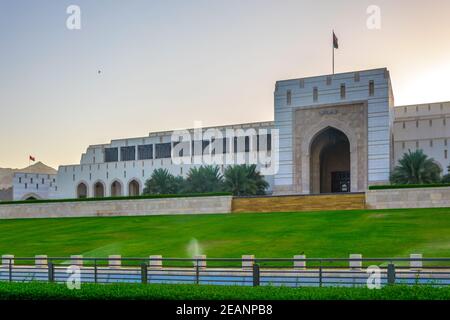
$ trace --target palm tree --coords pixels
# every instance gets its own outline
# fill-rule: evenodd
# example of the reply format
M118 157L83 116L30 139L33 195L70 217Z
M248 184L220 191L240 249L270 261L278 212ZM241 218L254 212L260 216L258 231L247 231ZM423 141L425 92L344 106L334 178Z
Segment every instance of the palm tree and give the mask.
M175 177L174 175L170 174L168 170L160 168L155 170L154 170L150 178L145 183L145 187L142 194L176 194L181 192L183 185L184 179L181 177Z
M195 167L191 168L186 179L186 187L185 191L191 193L196 193L215 192L222 191L223 187L223 178L221 174L218 166L206 165L205 166Z
M225 190L230 192L234 195L260 195L264 194L269 185L262 175L256 169L256 165L250 165L245 164L241 165L230 166L226 168L224 175L224 179Z
M391 177L391 182L394 184L426 184L440 182L441 169L435 162L433 158L429 158L421 149L412 152L408 150L399 161L399 165L394 168Z

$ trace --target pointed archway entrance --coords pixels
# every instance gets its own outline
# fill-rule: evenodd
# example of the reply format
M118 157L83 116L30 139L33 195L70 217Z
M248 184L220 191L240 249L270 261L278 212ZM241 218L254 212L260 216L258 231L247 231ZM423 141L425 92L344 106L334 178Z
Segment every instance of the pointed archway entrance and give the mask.
M115 180L111 185L111 196L113 197L117 197L122 196L122 185L119 181Z
M350 192L351 188L351 170L350 143L348 137L341 131L332 127L327 127L315 136L311 144L310 155L310 162L311 178L310 182L311 188L311 193L315 194L322 193L343 193Z
M99 181L94 184L94 197L97 198L103 198L105 195L105 188L103 182L102 182Z
M128 187L128 195L131 196L139 196L140 194L140 187L139 183L135 180L133 180L129 182Z

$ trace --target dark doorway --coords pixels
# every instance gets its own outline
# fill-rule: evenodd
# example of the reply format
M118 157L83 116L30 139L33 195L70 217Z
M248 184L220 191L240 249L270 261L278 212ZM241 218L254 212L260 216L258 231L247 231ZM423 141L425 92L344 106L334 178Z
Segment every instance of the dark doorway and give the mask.
M348 171L342 171L340 172L333 172L331 173L332 177L332 193L341 193L350 192L350 172Z
M99 198L103 198L105 195L104 184L101 182L97 182L94 186L94 197Z
M313 141L311 145L310 161L311 193L337 193L350 192L350 144L346 135L341 131L332 127L328 127L318 134Z

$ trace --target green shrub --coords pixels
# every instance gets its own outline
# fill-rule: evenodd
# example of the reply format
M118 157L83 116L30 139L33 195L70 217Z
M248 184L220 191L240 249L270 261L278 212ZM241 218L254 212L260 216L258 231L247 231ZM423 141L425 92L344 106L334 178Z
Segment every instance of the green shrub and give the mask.
M374 190L393 189L404 189L419 188L423 188L444 187L450 187L450 183L434 183L432 184L405 184L379 185L369 186L369 190Z
M40 283L36 282L28 283L15 283L1 282L0 287L0 300L15 300L19 299L30 300L80 299L89 300L177 300L373 300L377 299L392 300L450 300L450 287L410 286L390 286L377 290L370 290L364 287L357 288L329 287L315 288L309 287L295 288L266 286L256 287L231 286L195 285L179 285L171 284L159 285L153 284L149 285L133 284L81 284L81 290L70 290L63 284Z
M36 200L32 200L10 201L0 202L0 205L15 204L22 204L45 203L52 203L75 202L103 201L110 201L133 200L149 199L168 198L196 197L217 196L228 196L233 195L229 192L211 192L209 193L198 193L192 194L188 193L184 194L155 194L151 195L129 196L112 197L92 198L83 198L61 199L54 199Z

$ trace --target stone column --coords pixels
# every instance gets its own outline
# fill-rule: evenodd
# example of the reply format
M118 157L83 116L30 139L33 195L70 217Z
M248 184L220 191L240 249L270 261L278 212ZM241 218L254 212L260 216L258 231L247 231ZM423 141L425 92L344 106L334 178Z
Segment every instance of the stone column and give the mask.
M206 259L206 255L197 255L193 258L195 259L199 259L199 261L195 260L194 262L194 266L197 267L197 263L198 263L198 267L202 269L205 269L207 265Z
M349 267L352 269L361 269L362 267L362 261L349 261ZM362 255L360 254L350 254L349 258L352 259L362 259Z
M294 261L294 269L306 269L306 261ZM295 255L294 258L294 260L299 259L306 259L306 256L304 255Z
M423 263L422 260L417 260L413 261L410 261L410 268L413 269L421 269L423 267ZM410 259L422 259L423 257L423 255L421 254L410 254Z
M108 259L112 259L113 260L109 260L109 267L112 268L120 268L121 266L121 255L109 255Z
M254 264L254 255L242 255L242 268L245 269L252 269L252 268Z
M48 265L48 259L47 255L36 255L35 258L35 266L38 268L46 268Z
M8 266L11 265L9 264L14 265L14 255L5 254L7 255L2 255L2 266Z
M71 265L75 265L80 267L83 266L83 256L81 255L71 255Z
M149 265L151 269L161 269L162 267L162 256L160 255L153 255L149 256Z

